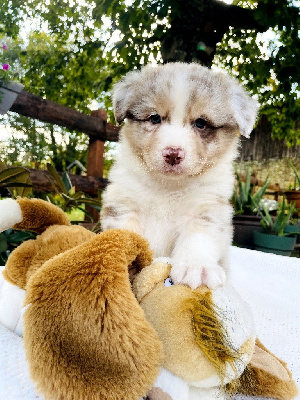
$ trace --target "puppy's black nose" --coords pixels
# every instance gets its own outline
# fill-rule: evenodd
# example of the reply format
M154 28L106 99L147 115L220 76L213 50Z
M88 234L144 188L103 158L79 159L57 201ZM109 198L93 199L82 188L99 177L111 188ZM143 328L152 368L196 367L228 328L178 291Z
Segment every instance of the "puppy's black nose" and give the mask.
M184 160L185 156L185 152L180 148L179 148L168 147L163 150L162 154L164 158L166 163L170 164L172 166L179 164L180 162Z

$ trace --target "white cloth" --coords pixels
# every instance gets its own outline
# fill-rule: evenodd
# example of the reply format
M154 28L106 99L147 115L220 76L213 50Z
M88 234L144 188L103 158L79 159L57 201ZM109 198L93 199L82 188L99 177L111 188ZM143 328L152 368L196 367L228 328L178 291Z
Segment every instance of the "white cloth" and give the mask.
M14 285L3 279L2 271L5 267L0 267L0 325L3 325L13 332L22 337L23 330L22 321L22 308L25 296L25 290L21 289L15 285Z
M249 304L253 313L257 335L265 346L272 352L282 359L286 361L296 383L300 388L300 259L296 258L286 257L244 249L232 247L230 252L231 270L231 282L236 289ZM0 400L28 400L43 399L35 392L33 384L30 380L21 338L0 324ZM243 396L237 396L238 400L247 399ZM0 291L2 277L1 273L0 282ZM300 400L300 394L296 399Z
M300 391L300 258L280 256L242 248L232 247L230 252L231 274L231 281L233 285L243 298L251 307L254 318L254 323L257 335L263 344L274 354L286 362ZM300 400L300 393L295 399ZM239 399L245 399L241 395Z

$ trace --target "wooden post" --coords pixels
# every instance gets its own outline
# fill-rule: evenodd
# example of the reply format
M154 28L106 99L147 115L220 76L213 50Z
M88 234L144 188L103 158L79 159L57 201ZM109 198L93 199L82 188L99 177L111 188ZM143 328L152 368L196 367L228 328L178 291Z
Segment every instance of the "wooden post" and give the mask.
M103 177L104 161L104 146L105 142L96 137L90 137L89 144L88 152L87 169L87 176L94 176L99 178ZM107 112L104 110L96 110L91 112L91 116L101 119L101 123L103 124L105 129L107 118Z
M279 198L280 188L280 187L278 183L277 182L274 186L274 198L277 202Z
M105 142L95 137L90 136L89 143L88 151L87 168L87 176L92 176L98 178L103 178L104 162L104 150ZM104 110L95 110L91 112L91 116L99 119L103 125L104 130L106 128L107 118L107 112ZM86 209L92 216L95 223L99 220L99 213L93 208L89 206L86 206Z

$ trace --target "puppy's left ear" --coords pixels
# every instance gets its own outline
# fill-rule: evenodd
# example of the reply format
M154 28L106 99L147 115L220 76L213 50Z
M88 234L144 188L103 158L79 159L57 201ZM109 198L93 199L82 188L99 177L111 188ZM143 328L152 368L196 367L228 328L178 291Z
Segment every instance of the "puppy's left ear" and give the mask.
M133 71L128 73L125 77L115 84L113 90L113 104L115 119L120 125L124 120L130 108L130 104L131 100L134 96L135 89L139 87L140 75L140 71Z
M238 125L241 134L246 137L249 138L257 117L259 106L258 102L248 94L244 88L236 82L230 86L230 98L231 106L233 110L234 117Z

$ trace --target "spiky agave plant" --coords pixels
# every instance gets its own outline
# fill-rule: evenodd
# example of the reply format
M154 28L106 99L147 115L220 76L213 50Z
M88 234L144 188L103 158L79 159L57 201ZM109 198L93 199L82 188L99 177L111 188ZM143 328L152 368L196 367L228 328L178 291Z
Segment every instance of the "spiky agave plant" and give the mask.
M235 210L235 215L257 215L258 211L258 206L260 201L263 197L266 191L267 187L269 183L269 178L268 176L259 190L255 192L251 184L251 173L249 167L246 172L246 178L244 183L240 174L235 170L238 184L236 189L235 187L232 197L232 204Z
M286 236L291 233L284 233L284 228L289 224L295 210L295 205L286 203L284 198L278 210L277 215L275 218L272 217L267 209L264 204L260 204L264 211L258 210L261 217L261 224L265 232L271 234L281 236Z

